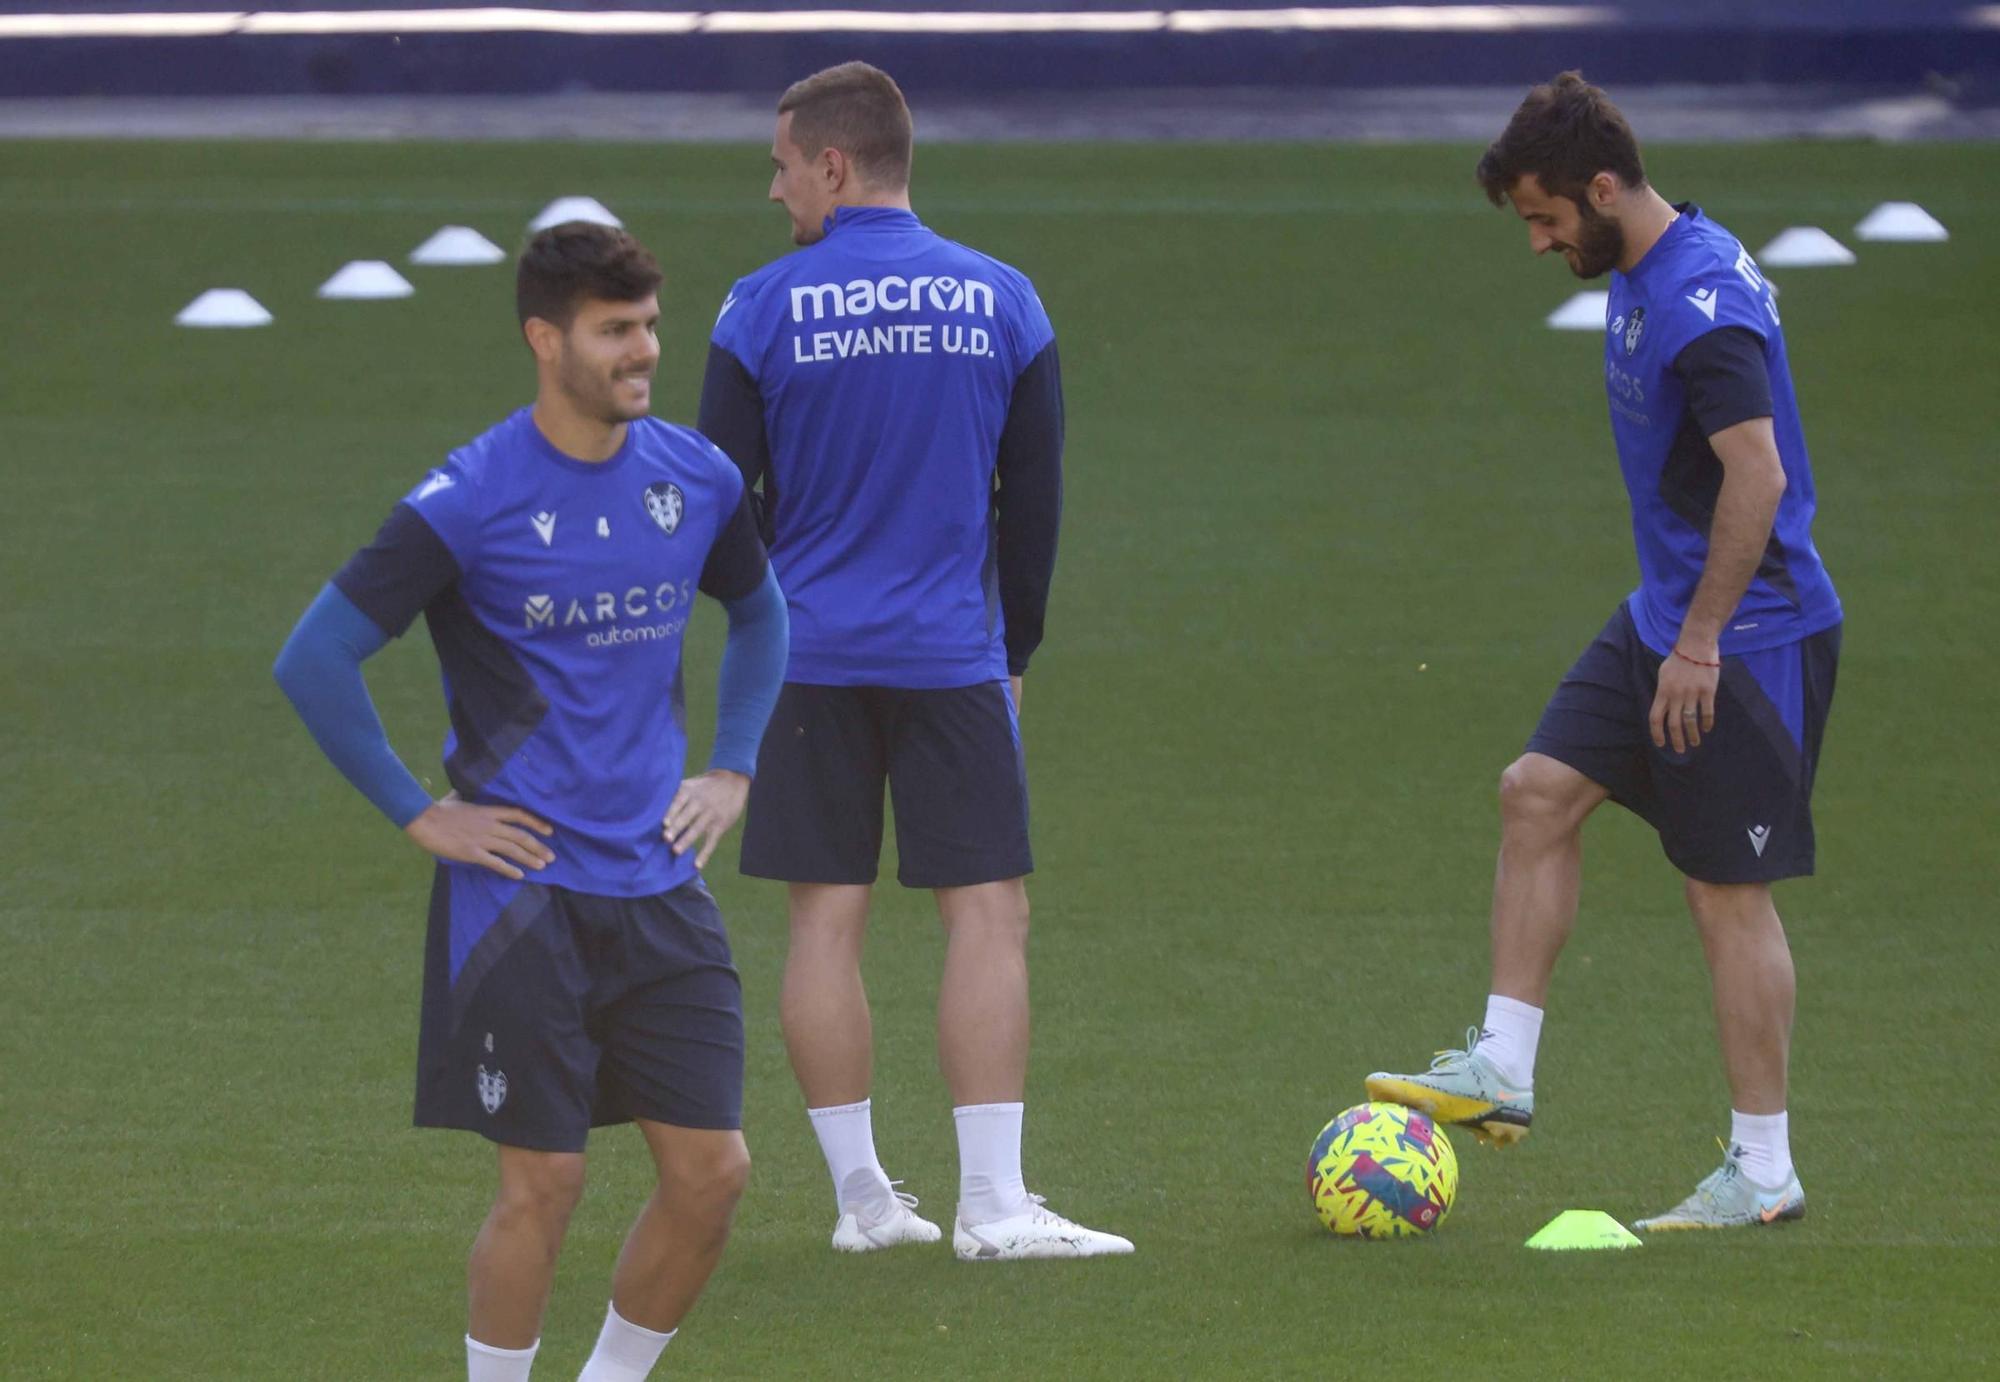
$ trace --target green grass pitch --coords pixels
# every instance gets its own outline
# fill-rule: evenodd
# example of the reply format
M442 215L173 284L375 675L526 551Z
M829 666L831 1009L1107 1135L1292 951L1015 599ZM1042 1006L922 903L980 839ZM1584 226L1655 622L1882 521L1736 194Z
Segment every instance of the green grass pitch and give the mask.
M1819 786L1821 875L1780 889L1801 977L1792 1114L1811 1218L1778 1231L1665 1240L1627 1254L1544 1257L1520 1243L1561 1208L1657 1211L1712 1168L1728 1111L1699 954L1673 875L1642 826L1608 811L1587 829L1583 915L1551 998L1535 1136L1503 1157L1461 1139L1462 1193L1440 1233L1412 1244L1337 1243L1318 1229L1302 1184L1309 1140L1377 1065L1419 1063L1481 1012L1496 781L1560 673L1634 579L1593 334L1551 334L1540 319L1578 286L1472 185L1470 148L1196 147L924 148L916 197L931 224L1029 270L1061 331L1070 411L1068 518L1049 632L1024 704L1037 833L1029 1180L1061 1208L1138 1240L1130 1260L992 1269L959 1267L943 1249L839 1261L828 1252L829 1188L783 1056L774 1006L785 931L780 890L713 869L747 985L753 1178L728 1258L664 1370L716 1377L1296 1377L1460 1371L1487 1377L1875 1377L2000 1369L1993 1065L2000 592L1992 339L2000 286L2000 149L1827 144L1652 150L1662 191L1698 200L1754 248L1791 223L1846 231L1878 200L1917 199L1952 227L1947 246L1864 246L1856 268L1776 273L1822 498L1818 538L1848 606L1845 659ZM459 1373L463 1258L490 1191L490 1156L476 1139L407 1127L427 865L319 759L267 672L292 619L415 475L530 394L504 269L414 271L413 300L319 304L312 289L348 258L400 258L441 223L472 223L507 245L550 196L587 191L623 214L668 266L660 410L690 419L710 320L730 281L787 247L757 147L23 144L0 149L0 322L0 592L0 1377L406 1379ZM891 1172L948 1214L956 1160L930 1039L940 939L925 896L883 892L868 962L878 1025L878 1136ZM571 1377L595 1335L617 1242L648 1181L636 1135L601 1134L548 1319L539 1376ZM443 713L421 635L379 657L370 680L400 750L434 780ZM169 324L197 290L241 285L277 314L264 331L196 333ZM689 677L704 725L721 619L697 621Z

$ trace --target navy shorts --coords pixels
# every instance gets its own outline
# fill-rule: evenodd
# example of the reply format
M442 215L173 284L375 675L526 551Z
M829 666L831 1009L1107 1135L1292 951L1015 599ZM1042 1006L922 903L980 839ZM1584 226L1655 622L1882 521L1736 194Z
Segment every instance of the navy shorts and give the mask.
M1687 877L1717 885L1766 882L1813 873L1815 848L1810 800L1824 728L1833 695L1841 633L1839 625L1784 646L1723 658L1713 728L1686 754L1653 746L1648 721L1663 654L1645 646L1624 604L1567 673L1549 702L1526 750L1560 760L1609 790L1611 797L1656 828L1668 859Z
M831 686L788 682L784 686L763 740L749 798L740 866L750 876L802 883L873 884L884 834L884 782L893 800L901 884L917 888L959 887L1016 878L1032 871L1025 767L1015 708L1005 681L942 690Z
M698 878L666 894L626 898L582 893L503 877L478 866L440 863L432 895L420 1031L415 1122L420 1126L468 1129L504 1145L544 1151L580 1152L591 1127L642 1119L697 1129L732 1130L740 1128L745 1051L740 988L719 909Z

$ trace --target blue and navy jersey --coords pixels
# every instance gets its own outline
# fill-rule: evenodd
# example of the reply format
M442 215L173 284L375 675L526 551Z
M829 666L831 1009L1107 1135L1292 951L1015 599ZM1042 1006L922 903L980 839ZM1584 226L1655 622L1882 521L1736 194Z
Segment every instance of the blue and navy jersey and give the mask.
M1764 556L1741 602L1721 633L1721 652L1735 654L1794 642L1841 621L1841 605L1810 535L1817 500L1774 292L1745 248L1730 234L1689 204L1630 274L1613 273L1607 312L1606 380L1611 422L1630 503L1642 583L1628 601L1642 639L1663 656L1677 639L1704 567L1722 468L1706 438L1727 426L1757 416L1770 415L1787 483ZM1753 381L1749 388L1708 389L1704 381L1726 367L1731 349L1742 350Z
M550 444L524 408L453 454L398 504L371 545L356 554L334 578L334 585L386 633L398 637L422 611L439 657L451 724L444 748L446 776L465 800L523 807L552 824L554 862L535 881L597 895L636 896L667 891L696 876L692 853L677 857L662 839L662 817L682 777L686 746L682 684L682 637L698 591L729 601L758 588L767 565L739 474L728 458L694 431L649 418L632 422L621 450L604 462L577 461Z
M1060 401L1051 324L1028 278L1010 266L931 232L909 210L841 207L822 239L737 282L723 304L712 335L711 380L704 390L702 422L748 472L761 472L769 553L791 609L790 682L939 689L995 680L1020 667L1038 639L1060 505ZM1004 442L1018 386L1031 369L1043 404L1036 415L1033 471L1021 464L1014 523L1015 572L1009 584ZM753 419L747 428L718 421L716 360L741 373ZM1010 641L1005 621L1021 612L1024 628Z

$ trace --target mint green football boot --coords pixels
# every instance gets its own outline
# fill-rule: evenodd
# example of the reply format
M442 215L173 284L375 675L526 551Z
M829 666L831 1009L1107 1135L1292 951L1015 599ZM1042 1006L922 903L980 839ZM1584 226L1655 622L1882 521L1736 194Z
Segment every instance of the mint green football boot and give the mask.
M1477 1051L1478 1027L1467 1029L1465 1049L1438 1051L1428 1071L1420 1074L1373 1073L1364 1082L1369 1098L1417 1109L1439 1123L1465 1127L1486 1145L1505 1148L1523 1139L1531 1128L1534 1098L1531 1086L1517 1088Z
M1672 1209L1655 1217L1634 1221L1634 1229L1645 1232L1760 1226L1804 1218L1806 1208L1805 1197L1795 1169L1784 1186L1774 1190L1762 1189L1750 1181L1739 1162L1740 1148L1725 1145L1723 1165L1700 1183L1692 1194Z

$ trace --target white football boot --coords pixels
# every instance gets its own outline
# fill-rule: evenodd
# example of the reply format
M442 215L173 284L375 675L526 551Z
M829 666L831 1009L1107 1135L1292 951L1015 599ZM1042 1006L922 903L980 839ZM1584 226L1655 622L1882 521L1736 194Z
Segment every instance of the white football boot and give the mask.
M1641 1233L1770 1225L1805 1217L1806 1199L1795 1169L1784 1186L1767 1190L1752 1183L1740 1165L1741 1147L1724 1145L1724 1164L1700 1183L1692 1194L1666 1213L1635 1221L1633 1227Z
M846 1204L832 1234L831 1244L835 1251L851 1253L872 1252L908 1243L931 1243L939 1241L942 1235L940 1227L914 1213L920 1201L914 1194L893 1189L892 1197L882 1205ZM892 1188L902 1182L891 1182Z
M993 1222L968 1226L961 1217L955 1224L953 1243L956 1256L962 1261L983 1261L1076 1258L1133 1253L1135 1245L1123 1237L1081 1226L1048 1209L1042 1196L1031 1194L1029 1207L1021 1213Z

